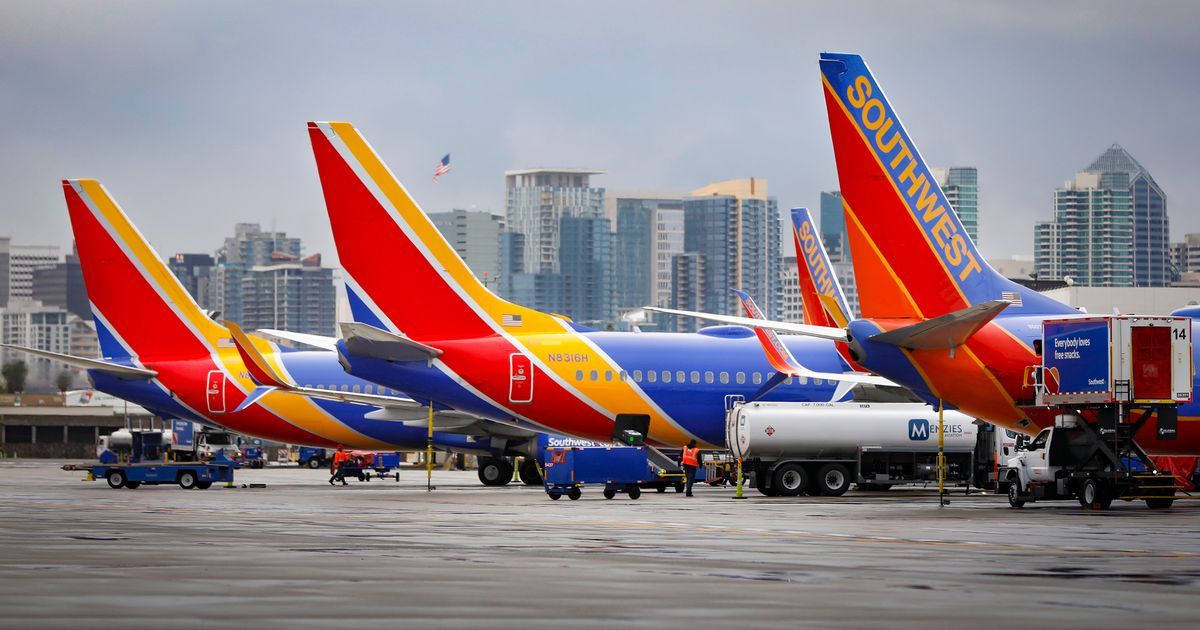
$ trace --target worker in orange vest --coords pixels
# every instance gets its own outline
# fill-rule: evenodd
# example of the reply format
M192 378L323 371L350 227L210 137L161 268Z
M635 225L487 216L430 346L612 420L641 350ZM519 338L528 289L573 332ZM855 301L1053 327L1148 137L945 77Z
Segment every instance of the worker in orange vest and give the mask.
M339 444L335 453L332 459L331 468L331 477L329 481L330 485L335 485L335 481L341 480L342 485L348 485L345 479L344 472L344 468L346 464L350 459L349 454L345 452L343 445Z
M691 439L686 447L682 448L680 462L685 473L686 481L686 491L685 496L689 497L693 497L692 488L695 479L697 469L699 465L699 450L696 446L697 443L695 439Z

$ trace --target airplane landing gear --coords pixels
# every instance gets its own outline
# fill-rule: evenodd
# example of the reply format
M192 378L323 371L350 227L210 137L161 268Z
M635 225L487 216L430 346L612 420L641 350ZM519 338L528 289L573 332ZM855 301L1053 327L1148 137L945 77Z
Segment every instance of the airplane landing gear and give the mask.
M478 460L478 476L480 481L486 486L501 486L506 485L512 480L514 467L507 460L489 457Z

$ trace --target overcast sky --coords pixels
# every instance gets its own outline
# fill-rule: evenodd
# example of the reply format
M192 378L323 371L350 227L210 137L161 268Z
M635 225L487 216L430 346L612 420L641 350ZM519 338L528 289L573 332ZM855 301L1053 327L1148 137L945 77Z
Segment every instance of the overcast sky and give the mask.
M9 121L0 138L0 233L19 243L69 245L71 236L58 180L73 177L99 177L161 254L214 250L237 222L259 222L304 238L306 251L335 259L304 123L309 120L350 120L358 126L428 212L460 207L503 211L503 170L531 166L591 167L608 171L593 182L612 190L689 190L713 181L750 176L766 178L781 207L818 204L820 191L838 187L816 59L822 49L863 53L926 159L934 166L975 165L980 169L981 245L988 257L1032 252L1032 222L1052 216L1052 191L1117 140L1148 168L1166 192L1174 239L1200 230L1197 104L1200 100L1200 3L875 3L844 8L844 3L564 2L55 2L0 4L0 114ZM429 181L436 160L451 152L453 171L434 185Z

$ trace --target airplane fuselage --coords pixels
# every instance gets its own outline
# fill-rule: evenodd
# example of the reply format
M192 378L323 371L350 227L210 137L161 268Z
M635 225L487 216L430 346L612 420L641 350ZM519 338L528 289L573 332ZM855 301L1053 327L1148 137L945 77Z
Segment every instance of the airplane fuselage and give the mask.
M661 445L678 446L692 436L710 447L724 447L724 414L729 397L752 398L774 374L752 330L726 325L693 334L668 333L574 332L519 337L527 352L510 354L511 344L501 337L429 342L444 353L435 361L394 362L347 354L344 343L341 350L351 374L406 393L418 401L430 400L492 419L588 439L610 440L617 414L651 414L649 439ZM841 373L846 367L831 342L794 336L784 338L795 356L812 370ZM763 400L828 401L835 396L836 383L795 378L770 391ZM457 366L453 372L445 367L447 363Z

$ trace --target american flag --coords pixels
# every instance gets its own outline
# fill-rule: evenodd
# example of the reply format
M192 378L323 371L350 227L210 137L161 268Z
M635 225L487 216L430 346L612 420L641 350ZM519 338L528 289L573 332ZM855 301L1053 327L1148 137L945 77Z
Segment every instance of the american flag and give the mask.
M447 154L437 163L432 179L435 184L439 177L449 172L450 170L450 154Z
M502 314L502 326L507 327L518 327L522 326L522 317L518 314Z
M1021 297L1019 293L1015 292L1003 291L1001 295L1001 299L1010 302L1011 305L1015 307L1020 307L1023 305Z

